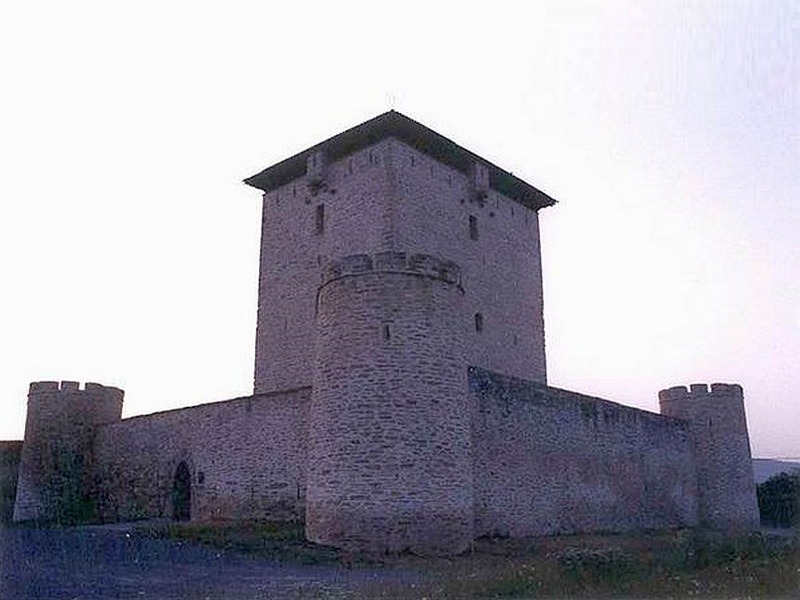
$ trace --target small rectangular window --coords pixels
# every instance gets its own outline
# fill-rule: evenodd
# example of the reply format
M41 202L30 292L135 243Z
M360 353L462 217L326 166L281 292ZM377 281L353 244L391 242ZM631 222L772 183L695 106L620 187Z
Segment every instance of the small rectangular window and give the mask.
M469 229L470 239L474 240L478 240L478 228L477 217L470 215L469 218Z
M479 313L475 313L474 320L475 318L475 329L478 333L483 331L483 317L482 313L478 312Z
M319 235L323 234L325 226L325 213L324 206L325 205L321 204L316 206L316 234Z

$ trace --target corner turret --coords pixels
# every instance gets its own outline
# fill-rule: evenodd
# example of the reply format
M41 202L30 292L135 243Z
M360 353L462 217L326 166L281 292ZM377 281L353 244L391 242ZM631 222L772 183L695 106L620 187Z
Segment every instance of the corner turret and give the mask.
M692 384L688 390L683 385L658 392L661 414L689 421L692 450L697 468L699 499L699 520L701 525L721 529L744 529L758 527L759 518L746 420L742 387L737 384L714 383L709 389L706 384Z
M66 381L31 382L29 390L25 434L20 463L18 483L13 517L14 521L40 520L62 522L73 522L91 519L95 516L92 505L93 493L91 473L94 433L99 425L120 421L124 392L117 388L104 386L96 383L86 383L82 390L78 382Z

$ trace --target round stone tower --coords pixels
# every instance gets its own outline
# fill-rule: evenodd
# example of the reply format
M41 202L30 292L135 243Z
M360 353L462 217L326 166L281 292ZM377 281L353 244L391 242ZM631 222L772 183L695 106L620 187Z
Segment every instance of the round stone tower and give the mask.
M737 529L758 527L759 517L744 406L743 391L740 385L716 383L709 390L707 384L692 384L688 390L682 386L670 388L659 393L660 411L665 415L686 420L690 423L690 437L698 478L698 517L701 525L721 529Z
M88 382L82 390L78 383L68 381L56 382L31 382L29 390L25 434L21 456L16 497L13 517L14 521L39 520L71 522L94 518L92 502L94 494L92 486L92 446L96 426L120 420L123 398L123 390Z
M467 372L464 357L463 294L457 265L428 255L387 252L373 255L353 255L328 265L323 274L317 302L316 351L309 425L309 448L306 532L310 540L335 546L377 552L395 552L407 549L422 554L451 554L466 550L473 538L473 482L469 404L467 400Z

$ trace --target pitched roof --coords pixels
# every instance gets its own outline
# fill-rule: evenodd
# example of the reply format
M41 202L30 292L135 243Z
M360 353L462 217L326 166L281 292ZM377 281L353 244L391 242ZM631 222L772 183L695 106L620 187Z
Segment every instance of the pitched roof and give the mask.
M490 187L500 193L533 210L553 205L557 202L545 193L421 124L396 111L392 110L345 131L276 164L244 180L246 184L266 192L273 190L305 174L308 154L322 150L330 161L335 161L376 143L388 137L394 137L442 163L466 173L476 161L488 167Z

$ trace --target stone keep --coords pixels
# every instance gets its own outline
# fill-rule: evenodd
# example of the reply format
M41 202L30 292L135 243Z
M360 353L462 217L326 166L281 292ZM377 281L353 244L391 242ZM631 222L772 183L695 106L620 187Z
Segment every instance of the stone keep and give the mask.
M540 256L537 209L555 203L550 197L393 111L246 180L264 191L258 323L256 347L255 391L264 392L311 384L306 520L309 539L330 544L369 547L379 531L387 548L439 553L464 550L474 537L471 413L467 392L467 365L478 364L541 383L546 381Z
M122 390L90 384L43 382L31 384L14 513L15 520L127 519L181 515L194 519L303 518L310 541L376 552L459 553L480 535L532 535L700 525L727 529L753 527L758 521L742 392L738 385L695 385L660 392L661 415L547 385L538 211L555 203L548 195L409 118L392 110L323 142L244 180L264 193L253 396L121 420Z
M417 253L456 263L461 270L464 295L459 326L467 348L464 362L538 382L546 382L538 210L556 203L551 197L399 113L389 112L324 142L247 179L247 183L264 191L255 370L255 393L295 388L312 382L316 296L327 265L350 256L386 252ZM476 332L476 318L486 326Z

